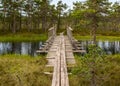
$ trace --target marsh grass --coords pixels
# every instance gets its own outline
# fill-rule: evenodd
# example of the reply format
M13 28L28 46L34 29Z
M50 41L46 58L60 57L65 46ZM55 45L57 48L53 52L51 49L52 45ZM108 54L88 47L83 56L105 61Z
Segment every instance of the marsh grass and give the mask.
M13 55L1 55L0 58L0 86L50 86L51 84L51 76L49 75L45 75L44 72L45 66L47 62L45 58L40 56L38 57L34 57L34 58L30 56Z
M96 77L97 86L119 86L120 84L120 75L119 77L120 71L120 56L119 54L117 55L109 55L105 56L104 60L103 61L103 62L97 64L96 67L96 75L97 79ZM83 65L86 65L86 62L85 64L83 60L84 58L84 57L76 55L75 56L76 61L76 65L73 69L72 67L71 73L72 71L72 75L69 75L70 85L71 86L90 86L90 78L91 76L89 74L89 70Z
M97 36L97 41L101 40L102 41L107 41L105 40L110 41L120 41L120 36ZM75 35L74 37L78 40L91 40L92 39L91 36L83 36Z
M43 41L47 40L47 35L45 34L41 34L27 33L20 33L16 34L10 34L4 35L0 35L0 41L3 42L23 42L36 41Z
M106 36L120 36L120 32L118 31L110 30L100 29L101 28L97 29L96 33L97 35ZM80 28L75 28L77 29L73 28L74 30L73 29L73 34L77 34L83 36L90 35L91 31L91 29L85 28L84 29Z

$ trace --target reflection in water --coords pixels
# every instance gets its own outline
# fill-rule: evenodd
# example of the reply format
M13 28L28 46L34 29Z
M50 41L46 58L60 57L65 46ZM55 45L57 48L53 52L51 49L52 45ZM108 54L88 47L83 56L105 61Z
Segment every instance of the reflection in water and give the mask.
M13 54L11 53L15 54L13 53L18 54L27 55L36 56L36 50L37 50L42 47L43 42L20 42L22 43L16 42L0 42L0 54ZM120 41L116 41L112 42L106 41L102 42L104 41L99 41L98 40L97 45L103 49L107 54L116 54L120 53ZM88 50L88 45L92 42L88 41L80 41L82 45L82 48L86 50L87 52Z
M110 41L99 41L98 40L97 45L101 48L108 54L116 54L120 53L120 41L108 42ZM88 46L90 43L90 41L79 41L83 44L81 45L85 47L84 48L87 52L88 50Z
M44 42L20 42L22 43L14 42L0 42L0 54L16 54L27 55L36 56L36 49L37 51L40 47L41 49L41 47L43 43Z

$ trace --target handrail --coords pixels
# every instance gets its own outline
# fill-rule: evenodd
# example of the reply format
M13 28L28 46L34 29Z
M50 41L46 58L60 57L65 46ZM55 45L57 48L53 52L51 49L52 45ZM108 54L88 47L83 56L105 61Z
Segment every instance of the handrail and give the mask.
M67 35L72 45L75 49L79 49L78 48L76 45L77 40L74 39L76 38L74 38L72 33L73 29L70 27L68 27L67 30Z
M57 36L56 35L56 26L52 27L48 30L48 38L53 37Z
M48 31L48 40L46 41L46 45L43 50L45 51L49 49L53 41L56 36L56 27L54 26L55 27L51 27Z
M71 41L73 37L72 34L73 29L70 27L68 27L67 30L67 35L70 40Z

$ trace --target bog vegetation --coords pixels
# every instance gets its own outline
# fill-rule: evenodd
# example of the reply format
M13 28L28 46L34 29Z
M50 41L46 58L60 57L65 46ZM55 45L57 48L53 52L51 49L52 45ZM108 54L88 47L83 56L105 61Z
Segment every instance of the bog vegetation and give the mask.
M50 86L51 82L52 82L51 79L52 78L51 75L48 75L44 74L45 70L45 66L47 62L45 58L43 56L35 57L34 58L30 56L25 55L27 56L22 55L24 56L18 55L12 55L8 54L10 55L1 55L0 58L0 86L45 86L43 85L48 86Z
M119 86L120 84L120 55L104 55L100 48L97 47L96 44L97 39L108 40L120 40L120 7L120 3L118 2L112 3L107 0L87 0L84 2L80 2L78 1L73 3L73 9L69 9L69 7L64 3L62 1L58 1L57 5L56 6L51 4L52 0L0 0L0 40L1 42L12 41L35 41L46 40L47 38L47 32L50 27L55 26L57 27L57 31L60 32L65 31L67 26L71 26L74 30L73 31L73 35L78 39L89 39L92 37L93 42L93 46L90 47L89 53L84 56L75 56L76 58L76 65L74 68L70 69L72 74L69 76L71 86L90 86L88 85L95 86ZM47 75L44 74L44 71L46 62L45 58L33 58L28 56L14 55L1 55L0 58L0 86L50 86L52 81L51 80L51 76Z
M95 81L95 86L119 86L120 82L119 83L120 79L120 75L119 77L120 69L120 55L105 55L104 58L97 58L95 65L92 67L90 62L94 61L92 59L94 58L91 58L75 55L76 61L77 63L75 67L70 70L72 73L70 76L69 74L70 86L94 86L92 85L91 84L91 80L93 80L94 81L92 77L91 70L93 68L94 68L95 78L94 77ZM91 60L93 61L90 61Z
M75 32L81 32L78 30L83 30L82 32L86 31L87 30L91 30L89 31L95 30L92 28L96 28L103 32L106 31L110 31L115 32L119 31L120 23L119 21L120 15L119 16L120 11L120 3L118 2L112 3L107 0L88 0L85 2L80 2L78 1L73 3L73 9L69 9L69 7L61 1L60 0L57 4L57 6L53 5L51 5L52 0L1 0L0 3L1 3L0 8L0 29L2 32L0 33L6 33L10 32L14 33L21 32L40 32L38 33L46 32L48 29L50 27L56 24L57 24L58 29L63 28L64 28L68 25L73 27ZM67 9L69 10L67 11L63 11Z

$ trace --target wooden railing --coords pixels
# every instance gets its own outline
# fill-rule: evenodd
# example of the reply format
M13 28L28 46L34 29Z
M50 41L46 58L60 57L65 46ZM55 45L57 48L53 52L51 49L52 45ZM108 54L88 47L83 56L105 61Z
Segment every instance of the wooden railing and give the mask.
M80 43L74 38L72 33L73 29L71 27L67 27L67 35L73 47L74 52L76 50L80 50L81 48Z
M52 44L54 40L54 39L56 36L56 27L54 26L55 27L51 27L48 31L48 39L45 44L46 46L45 45L44 50L48 50Z
M67 30L67 35L71 42L72 42L73 37L72 34L72 30L74 30L70 27L68 27Z
M56 35L56 26L52 27L48 30L48 37L50 38L51 37L55 37Z
M49 49L53 42L55 37L56 37L56 26L52 27L48 30L48 40L43 44L45 45L42 45L43 47L35 52L39 53L43 53L48 52Z

